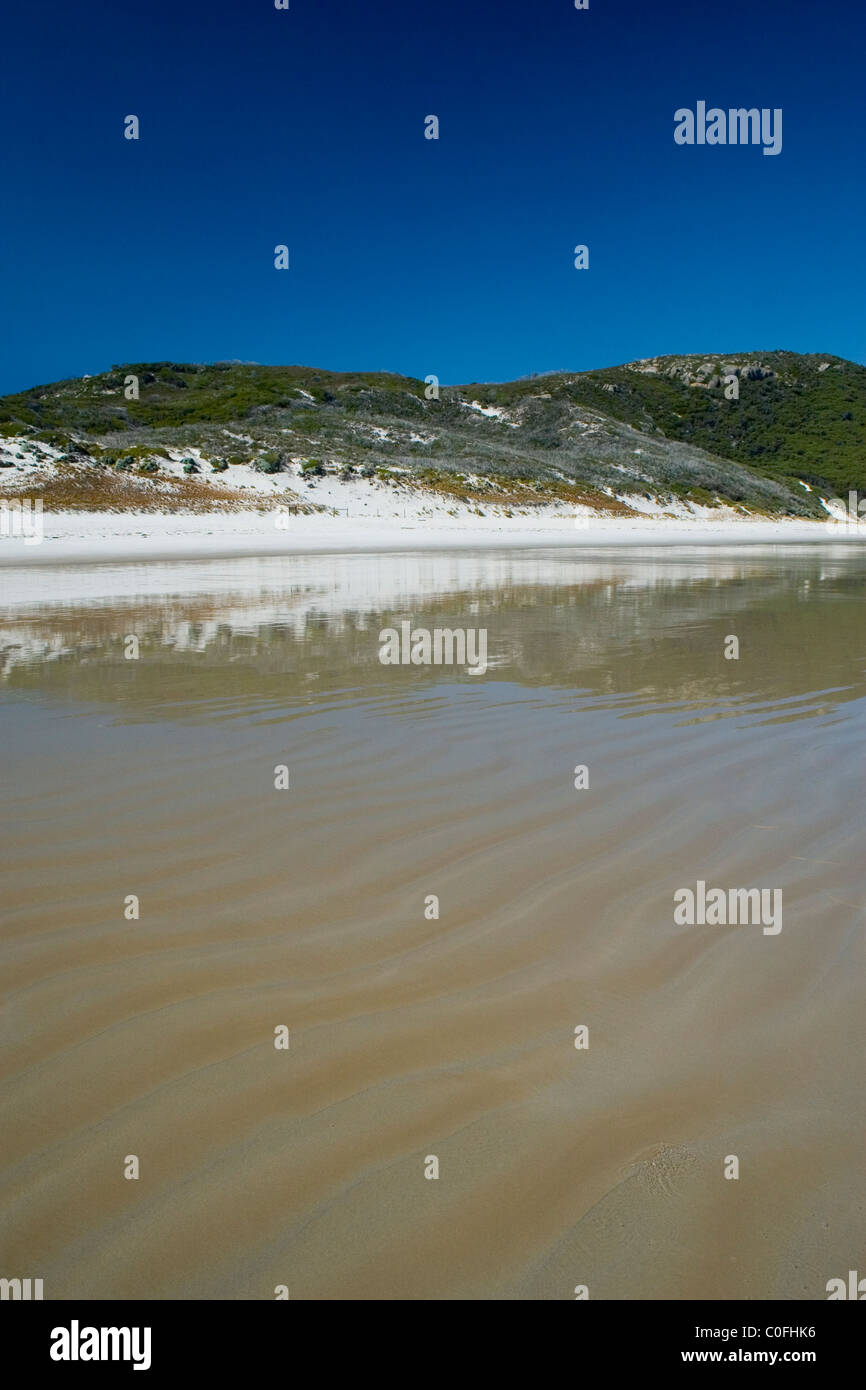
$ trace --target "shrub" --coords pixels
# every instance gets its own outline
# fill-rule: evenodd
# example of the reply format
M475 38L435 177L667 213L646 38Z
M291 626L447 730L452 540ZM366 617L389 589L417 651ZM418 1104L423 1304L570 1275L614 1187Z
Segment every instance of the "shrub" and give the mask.
M218 459L211 462L211 467L213 472L223 472L228 470L229 464L224 460Z
M275 452L269 452L253 460L250 467L255 471L266 474L274 474L283 471L283 467L284 461L282 455Z
M156 474L159 470L159 465L155 460L149 459L142 462L139 467L139 472L142 474Z
M134 463L134 459L130 457L125 457L118 459L114 464L115 471L130 471Z
M182 465L183 473L188 476L193 474L197 474L201 471L199 466L193 459L184 459Z
M313 476L323 476L325 472L324 466L320 460L316 459L310 459L301 464L301 470L302 476L306 477Z

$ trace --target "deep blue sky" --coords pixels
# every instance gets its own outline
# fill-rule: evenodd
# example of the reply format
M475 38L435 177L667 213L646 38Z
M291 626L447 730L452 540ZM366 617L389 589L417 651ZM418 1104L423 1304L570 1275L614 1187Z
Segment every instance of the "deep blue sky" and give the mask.
M289 12L275 11L272 0L42 1L12 6L4 19L3 220L0 266L0 393L139 360L244 360L438 375L444 383L509 378L535 371L602 366L650 355L785 347L866 360L864 197L866 19L860 0L729 0L721 6L686 0L592 0L584 13L569 0L434 0L292 0ZM711 105L784 108L783 151L769 158L757 147L680 148L673 141L673 111L702 99ZM123 139L123 117L133 112L142 120L139 143ZM590 247L590 271L574 271L572 249L579 241ZM290 271L272 268L276 243L290 246ZM423 139L424 116L440 117L440 141Z

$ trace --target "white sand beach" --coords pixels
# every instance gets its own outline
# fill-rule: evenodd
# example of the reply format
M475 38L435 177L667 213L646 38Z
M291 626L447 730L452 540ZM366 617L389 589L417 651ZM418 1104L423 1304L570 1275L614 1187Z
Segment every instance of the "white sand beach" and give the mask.
M409 513L374 517L258 511L190 513L43 512L36 534L18 535L8 523L0 537L0 565L271 555L300 553L468 548L620 545L687 546L866 541L866 522L743 519L731 513L672 518L651 514L631 519L581 515L554 506L511 518L476 515L465 508L455 516Z

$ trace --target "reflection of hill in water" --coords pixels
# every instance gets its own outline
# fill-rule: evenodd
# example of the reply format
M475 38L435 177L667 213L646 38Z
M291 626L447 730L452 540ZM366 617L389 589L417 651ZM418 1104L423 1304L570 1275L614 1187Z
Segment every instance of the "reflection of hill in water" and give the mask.
M35 599L10 608L0 628L0 654L4 689L120 705L124 718L195 717L216 703L224 716L266 705L292 713L359 694L374 698L427 689L444 682L510 681L531 689L545 687L648 711L656 701L716 713L767 703L776 718L824 712L864 694L863 597L866 564L853 553L834 559L788 551L782 559L658 561L499 558L411 557L323 556L236 571L222 564L222 591L124 596L93 601L81 594L60 606ZM486 627L491 668L483 679L453 668L382 667L378 660L378 632L408 617L418 627ZM732 632L740 638L740 661L724 660L724 638ZM133 632L140 640L140 660L124 659L124 637ZM174 567L171 583L187 581L191 570Z

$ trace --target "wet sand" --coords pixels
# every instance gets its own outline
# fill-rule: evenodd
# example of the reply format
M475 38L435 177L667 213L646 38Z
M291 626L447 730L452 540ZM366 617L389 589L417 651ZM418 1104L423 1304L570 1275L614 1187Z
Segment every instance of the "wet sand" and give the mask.
M866 558L854 548L777 547L752 553L547 552L310 557L9 572L0 624L4 766L3 1064L0 1079L0 1275L44 1278L46 1298L269 1299L285 1283L292 1299L571 1299L581 1283L593 1299L824 1299L827 1280L863 1266L863 831ZM417 627L486 627L491 666L487 673L379 664L378 632L409 617ZM718 886L782 888L784 927L674 925L673 892L701 879ZM275 765L290 766L290 790L274 790ZM128 894L140 896L140 920L123 919ZM723 658L727 635L740 636L740 660ZM575 765L589 766L589 789L574 789ZM140 637L139 660L124 659L127 635ZM138 1155L141 1178L124 1179L124 1160ZM289 1050L274 1049L276 1026L290 1028ZM724 1179L727 1156L739 1156L740 1179ZM589 1027L589 1048L574 1048L576 1026ZM429 894L439 896L439 920L424 916ZM439 1158L439 1179L424 1178L428 1155Z

